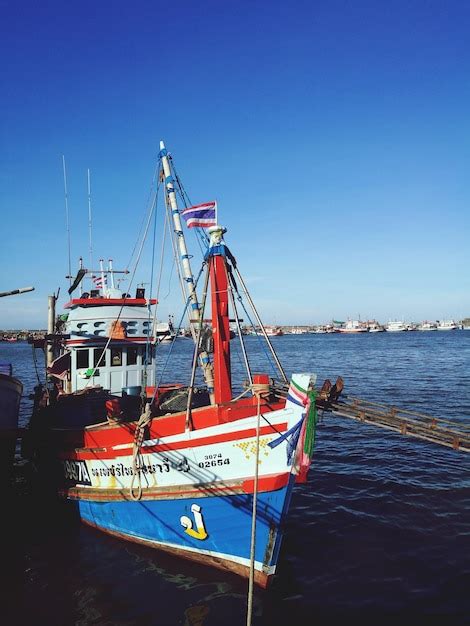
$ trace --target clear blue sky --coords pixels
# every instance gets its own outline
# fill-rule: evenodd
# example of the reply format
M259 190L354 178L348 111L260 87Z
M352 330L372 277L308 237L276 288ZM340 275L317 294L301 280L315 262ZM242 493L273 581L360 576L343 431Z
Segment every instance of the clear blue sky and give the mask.
M251 2L242 1L160 2L17 2L1 0L0 200L2 209L1 291L32 284L36 292L0 300L0 328L45 328L48 292L66 287L67 260L61 154L67 158L73 263L88 255L86 169L92 172L95 256L113 257L116 267L127 264L146 206L161 137L166 141L193 202L218 199L220 220L229 228L227 238L266 323L314 323L350 317L415 320L470 317L470 6L468 2L405 1ZM150 275L147 253L138 279L148 283ZM179 314L169 295L161 310Z

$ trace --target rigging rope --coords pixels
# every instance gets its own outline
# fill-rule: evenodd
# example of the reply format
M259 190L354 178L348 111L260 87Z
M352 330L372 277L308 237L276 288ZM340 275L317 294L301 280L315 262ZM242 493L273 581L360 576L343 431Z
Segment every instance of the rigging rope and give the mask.
M189 196L184 188L173 161L171 155L169 158L170 164L174 174L177 185L178 191L185 208L192 205L192 203ZM209 246L209 238L207 234L203 228L195 228L199 247L202 255L204 256L205 252Z
M185 432L189 432L191 425L191 405L192 399L197 365L200 348L201 336L203 324L203 320L206 303L210 270L209 265L207 268L201 305L198 325L194 347L192 367L190 384L188 392L187 406L186 409Z
M152 333L151 328L151 306L154 272L155 249L156 243L157 211L158 213L158 198L159 184L156 191L154 206L154 216L153 235L151 261L151 267L150 286L148 304L148 320L144 367L143 372L142 398L144 403L147 384L147 369L149 361L149 357Z
M130 257L125 269L127 270L131 264L133 257L138 245L143 227L145 223L145 211L141 223L135 243ZM146 204L147 208L153 195L154 186L158 176L159 168L159 163L155 168ZM158 187L157 192L158 194Z
M163 229L162 244L160 259L160 269L157 281L156 294L156 299L157 301L155 307L153 322L154 341L156 341L156 332L157 314L157 310L159 302L160 294L160 289L161 281L163 270L164 256L166 240L168 215L166 211L165 214Z
M153 214L156 204L159 186L158 184L156 193L148 217L147 222L133 271L132 270L129 286L129 291L132 286L145 243ZM89 386L94 376L96 371L99 367L112 339L112 335L110 334L100 356L89 377L85 389ZM124 301L120 308L117 316L115 322L119 321L125 304L125 298Z
M155 387L155 390L153 396L152 401L155 399L156 393L162 382L165 371L172 353L175 342L176 341L172 341L167 356L167 358L160 374L160 378L158 382ZM178 325L178 333L182 326L182 322L186 314L189 305L192 297L188 296L183 311L180 321ZM194 286L196 290L200 278L203 272L204 268L204 264L203 264L197 277ZM155 359L155 375L156 371L157 362Z
M257 414L256 437L256 444L255 465L253 499L251 532L250 555L250 569L249 578L247 616L247 626L251 626L252 620L254 585L255 563L256 533L257 500L258 492L259 460L260 436L260 428L261 408L260 410L262 391L253 389L253 393L257 395Z

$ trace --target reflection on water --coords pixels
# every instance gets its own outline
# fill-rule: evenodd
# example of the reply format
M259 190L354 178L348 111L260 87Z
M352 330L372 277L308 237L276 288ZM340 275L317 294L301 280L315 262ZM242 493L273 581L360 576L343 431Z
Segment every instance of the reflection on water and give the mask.
M363 624L420 618L427 623L463 624L470 613L470 539L468 519L470 500L470 456L406 438L343 419L325 416L320 426L315 455L307 485L295 488L277 577L270 591L255 591L255 624L287 624L298 618L306 621L360 618ZM8 500L12 512L2 539L4 571L10 572L4 585L6 614L14 617L4 623L38 624L189 625L241 624L246 620L246 580L110 537L78 523L68 512L30 496L24 467L18 467L15 488ZM307 335L277 337L272 340L288 374L294 371L316 371L320 384L325 377L343 376L348 394L419 410L440 417L468 423L470 412L470 332L379 334L359 336ZM16 374L25 385L25 396L33 390L36 377L28 344L0 344L0 360L13 362ZM175 364L162 375L170 381L177 370L180 382L189 381L191 341L180 340L174 346ZM255 336L246 339L254 354L253 371L267 371L265 353ZM242 363L235 339L232 359L233 371L243 373ZM21 423L27 424L31 403L23 397ZM164 363L170 346L161 345L159 363Z

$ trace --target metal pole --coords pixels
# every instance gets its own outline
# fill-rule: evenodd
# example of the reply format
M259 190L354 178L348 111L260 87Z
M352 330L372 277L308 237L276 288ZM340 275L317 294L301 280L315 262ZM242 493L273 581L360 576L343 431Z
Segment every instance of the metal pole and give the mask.
M165 185L166 191L169 201L176 239L177 248L179 253L179 260L190 306L190 323L191 333L194 341L196 341L196 333L194 325L198 324L201 316L200 310L188 253L181 222L171 170L164 142L160 140L160 154L165 180ZM213 404L213 387L214 383L213 374L213 369L207 352L203 351L200 354L200 361L204 376L212 402Z
M56 299L55 295L51 295L53 296L48 296L48 320L47 331L48 335L54 335L55 329L55 305ZM47 340L46 353L46 362L47 368L51 366L54 360L54 341L51 337Z
M24 287L26 288L21 288L9 291L4 292L0 292L0 297L2 297L19 294L32 291L36 288L32 287Z
M108 267L110 275L111 288L113 289L115 288L114 277L113 267L113 263L112 259L109 259L108 263Z
M100 259L99 261L100 265L101 281L101 290L104 295L105 293L105 278L104 267L103 263L104 263L103 259Z

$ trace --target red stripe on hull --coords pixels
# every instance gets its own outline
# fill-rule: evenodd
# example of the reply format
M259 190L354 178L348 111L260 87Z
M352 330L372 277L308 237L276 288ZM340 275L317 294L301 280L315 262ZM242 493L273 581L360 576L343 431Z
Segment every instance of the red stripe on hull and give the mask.
M53 430L61 447L72 448L99 448L104 449L123 444L133 444L136 422L127 422L112 425L107 423L78 430ZM198 409L192 411L193 432L206 428L236 421L253 415L257 404L256 398L244 398L234 403L221 406L211 406ZM150 426L149 439L162 439L169 436L185 433L185 412L174 415L154 418ZM261 404L260 410L263 415L283 409L286 401L269 404Z
M173 443L144 446L140 449L140 454L146 454L191 448L237 440L251 438L256 436L256 428L245 429L245 430L204 437L194 440L185 440ZM125 456L130 456L132 452L132 447L120 450L96 449L96 451L82 450L69 451L60 453L59 458L73 460L108 460ZM285 432L287 429L287 423L283 423L275 426L265 426L260 428L260 435L265 435L272 434L276 432Z

